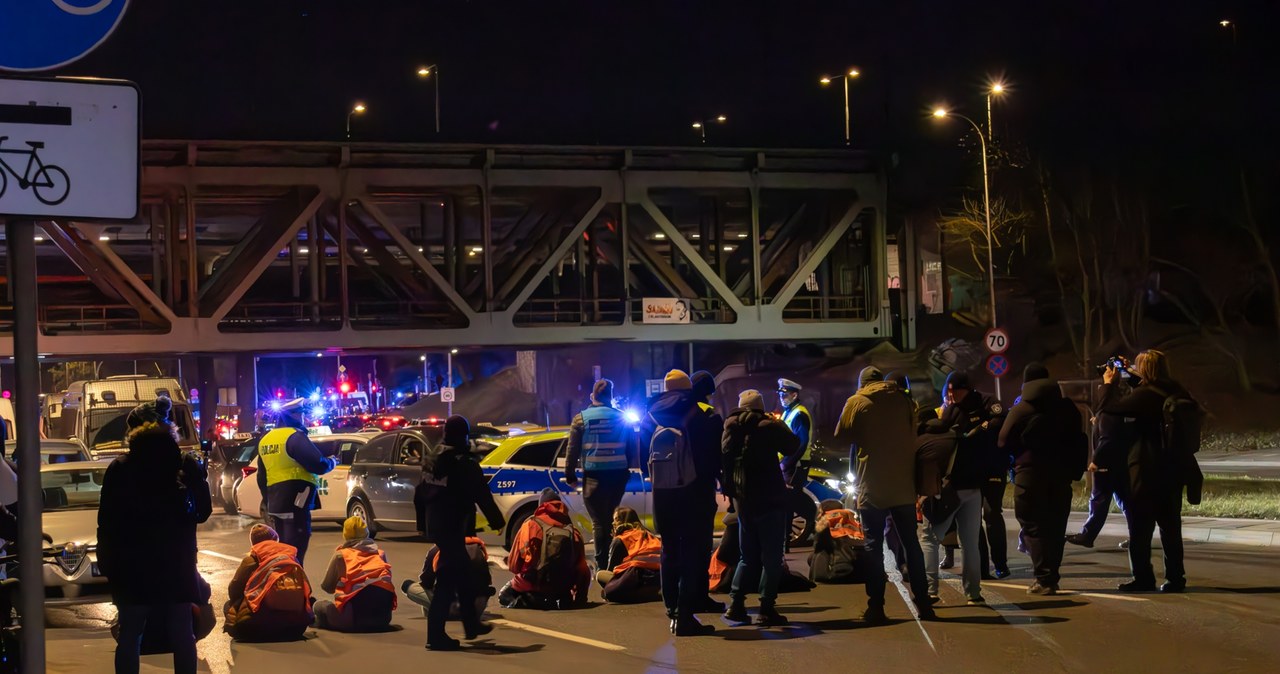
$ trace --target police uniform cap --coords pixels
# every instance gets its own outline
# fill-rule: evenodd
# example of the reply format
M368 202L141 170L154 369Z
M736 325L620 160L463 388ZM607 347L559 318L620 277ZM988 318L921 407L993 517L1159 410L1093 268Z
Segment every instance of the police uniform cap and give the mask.
M803 390L802 386L798 383L792 380L784 378L779 378L778 383L779 391L790 391L799 392Z

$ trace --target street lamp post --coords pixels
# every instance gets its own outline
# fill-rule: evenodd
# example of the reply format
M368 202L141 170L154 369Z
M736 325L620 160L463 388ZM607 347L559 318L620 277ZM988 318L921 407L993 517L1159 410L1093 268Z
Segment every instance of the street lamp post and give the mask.
M427 357L425 354L420 356L420 361L422 362L423 380L423 388L422 393L424 396L429 394L428 366L427 361Z
M711 120L700 120L692 123L692 128L699 131L701 143L705 145L706 139L706 129ZM719 115L714 118L714 122L722 124L727 121L727 117L724 115Z
M945 118L951 116L959 118L967 122L973 127L979 138L982 158L984 206L987 246L989 289L989 299L991 310L991 328L998 328L993 255L993 242L989 193L989 179L986 138L978 124L966 116L951 112L942 108L938 108L933 111L933 116L937 118ZM1001 398L1000 383L998 376L995 380L995 391L997 400Z
M362 102L357 102L349 112L346 118L346 137L349 141L351 137L351 121L353 116L359 114L363 114L367 108Z
M846 146L850 145L851 139L851 127L849 97L849 81L860 76L860 72L856 69L851 69L846 73L840 77L843 81L844 93L844 138ZM825 86L831 84L832 78L824 75L820 80L820 83Z
M447 374L449 381L449 388L453 389L452 366L452 356L458 352L458 348L452 348L447 355ZM448 403L447 411L449 416L452 417L452 409L453 403L452 400Z
M435 124L435 133L440 134L440 74L438 63L419 67L416 72L419 77L424 79L430 77L434 74L434 102Z
M994 96L999 96L1003 94L1005 90L1003 83L999 82L993 82L989 88L986 94L987 128L987 137L990 141L994 139L994 132L992 122L992 100Z

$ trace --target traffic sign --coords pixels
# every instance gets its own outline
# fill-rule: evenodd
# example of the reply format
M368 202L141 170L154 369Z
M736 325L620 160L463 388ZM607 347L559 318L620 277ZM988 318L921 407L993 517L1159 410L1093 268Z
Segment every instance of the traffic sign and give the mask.
M341 373L345 373L346 369L344 365L339 365L337 370Z
M1003 377L1008 372L1010 364L1008 360L1005 356L998 354L992 354L986 359L985 366L986 371L997 378Z
M440 402L451 403L455 402L455 389L451 387L440 388Z
M132 220L138 215L140 168L140 92L134 83L116 80L0 78L0 215L12 216Z
M1010 342L1008 334L1002 328L993 328L988 330L984 338L984 343L987 349L990 353L999 354L1005 353L1009 347Z
M119 24L128 6L128 0L11 0L0 4L0 70L8 70L32 72L52 69L72 63L92 51L107 39Z

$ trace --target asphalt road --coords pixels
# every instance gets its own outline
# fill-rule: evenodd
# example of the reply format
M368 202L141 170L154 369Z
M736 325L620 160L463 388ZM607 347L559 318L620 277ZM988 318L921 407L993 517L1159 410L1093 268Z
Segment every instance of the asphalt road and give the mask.
M887 610L894 623L884 627L866 628L856 621L866 599L861 586L821 586L809 593L782 595L778 607L794 621L788 628L729 628L714 615L703 616L718 627L714 637L675 639L668 634L661 604L623 606L594 603L587 609L559 612L489 609L499 628L457 654L424 651L425 622L418 606L402 599L395 621L398 631L372 635L351 635L312 630L305 641L281 644L231 644L219 628L199 645L201 671L297 673L329 672L417 672L438 668L458 672L785 672L805 669L821 671L916 672L938 667L950 672L1105 672L1110 671L1267 672L1280 670L1280 549L1189 543L1186 550L1191 589L1184 595L1118 595L1114 585L1127 577L1127 554L1115 547L1119 539L1103 537L1092 551L1068 545L1063 596L1045 598L1027 595L1029 560L1014 551L1012 578L983 584L989 607L966 608L957 577L945 575L938 622L913 621L899 588L889 587ZM108 604L49 611L48 672L110 672L114 644L106 627L113 610ZM200 569L214 588L214 606L221 607L230 577L247 547L248 518L215 515L201 533ZM394 567L397 584L417 574L427 545L411 537L392 536L381 541ZM314 535L305 566L317 585L332 549L342 538L335 524L321 524ZM142 672L170 671L169 656L145 656ZM790 556L793 568L803 569L804 550ZM495 584L501 586L508 574L495 567ZM460 637L461 627L451 622L451 633Z
M1257 478L1280 478L1280 449L1267 449L1254 451L1225 453L1221 454L1205 454L1197 457L1203 472L1208 473L1240 475Z

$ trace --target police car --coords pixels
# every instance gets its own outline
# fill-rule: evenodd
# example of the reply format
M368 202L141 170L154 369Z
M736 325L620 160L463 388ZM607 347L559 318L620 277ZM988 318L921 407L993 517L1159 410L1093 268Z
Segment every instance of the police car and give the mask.
M512 437L500 443L481 462L490 489L508 524L501 534L503 545L508 549L523 523L536 508L541 491L548 487L555 489L567 506L576 525L585 531L591 531L591 523L584 506L580 481L578 489L570 488L564 480L568 430L553 430L545 432L532 432ZM804 507L798 504L791 532L792 545L806 543L812 537L818 502L827 499L841 499L848 487L845 481L814 467L810 472L810 479L802 491ZM649 526L653 527L652 485L645 471L633 467L622 503L636 510ZM718 508L716 532L724 530L723 519L730 503L723 495L717 494ZM478 525L484 530L483 515L478 515Z

